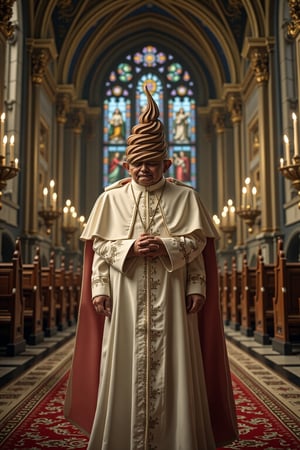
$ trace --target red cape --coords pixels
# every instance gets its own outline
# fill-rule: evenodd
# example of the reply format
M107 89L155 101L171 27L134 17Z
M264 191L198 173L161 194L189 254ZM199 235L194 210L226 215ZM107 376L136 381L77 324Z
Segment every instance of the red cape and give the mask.
M237 424L233 394L222 319L221 318L219 296L217 263L213 238L208 238L206 247L203 252L206 270L207 285L205 306L199 315L199 330L202 351L208 397L212 426L217 446L222 446L238 438ZM104 321L104 316L96 315L91 300L91 271L93 256L92 241L86 241L84 258L82 288L76 340L71 371L67 391L65 405L65 417L85 432L90 434L96 408L99 379L99 370L101 362L101 351Z

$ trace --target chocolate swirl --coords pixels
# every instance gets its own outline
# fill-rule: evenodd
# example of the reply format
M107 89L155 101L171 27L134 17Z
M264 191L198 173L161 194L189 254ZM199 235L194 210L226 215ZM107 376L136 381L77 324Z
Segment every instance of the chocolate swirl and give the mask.
M164 126L158 118L159 116L159 108L148 90L146 84L144 87L148 102L144 110L139 117L139 123L132 128L132 134L128 137L127 141L126 158L129 163L134 164L144 161L151 161L155 162L167 159L167 146L164 131Z

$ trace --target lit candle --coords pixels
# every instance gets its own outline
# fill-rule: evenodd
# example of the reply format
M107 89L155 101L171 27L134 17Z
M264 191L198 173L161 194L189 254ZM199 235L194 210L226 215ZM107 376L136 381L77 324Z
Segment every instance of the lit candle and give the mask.
M10 161L13 161L14 159L14 136L13 134L10 138Z
M1 116L1 120L0 125L1 123L0 127L1 125L0 132L0 138L1 142L2 142L4 135L4 131L5 117L5 113L2 113Z
M7 142L7 138L6 134L3 138L2 145L2 150L1 154L5 159L6 155L6 148Z
M49 184L50 188L50 207L54 206L52 205L53 195L55 183L55 182L52 178L52 181L51 179Z
M249 177L248 176L245 180L246 188L246 208L249 208L250 206L250 183L251 181Z
M256 198L257 190L255 186L253 186L252 189L252 197L253 205L253 209L256 209Z
M53 204L53 210L56 211L57 201L57 193L54 192L52 196Z
M43 206L44 210L47 210L47 202L48 190L46 186L43 190Z
M284 158L280 158L280 166L281 168L284 167Z
M286 163L289 167L290 163L290 155L289 140L286 134L284 136L285 147Z
M15 164L15 168L18 168L18 161L19 163L18 158L15 158L14 162Z
M241 208L244 209L246 205L246 200L247 188L244 186L242 189L242 201Z
M75 210L74 210L72 214L73 223L72 224L75 228L77 224L77 214Z
M64 212L63 219L63 226L66 226L67 224L67 220L68 210L69 210L67 206L66 205L63 209L63 214Z
M299 156L298 136L297 123L297 117L295 113L292 113L293 124L294 140L294 156Z

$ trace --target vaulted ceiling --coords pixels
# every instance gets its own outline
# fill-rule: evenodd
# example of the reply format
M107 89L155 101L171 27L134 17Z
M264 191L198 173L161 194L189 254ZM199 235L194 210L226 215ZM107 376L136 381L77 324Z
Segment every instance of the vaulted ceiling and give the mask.
M241 50L246 36L259 37L271 32L273 18L268 20L269 11L277 1L267 0L154 0L150 1L140 0L55 0L41 1L35 0L26 10L28 23L32 25L27 34L35 38L54 39L58 56L55 65L57 81L62 84L71 84L75 86L77 98L87 99L91 105L99 102L99 97L105 79L113 66L128 53L139 50L145 45L154 45L167 53L171 53L179 59L204 89L205 95L199 95L201 104L212 98L220 98L224 83L240 83L241 74Z

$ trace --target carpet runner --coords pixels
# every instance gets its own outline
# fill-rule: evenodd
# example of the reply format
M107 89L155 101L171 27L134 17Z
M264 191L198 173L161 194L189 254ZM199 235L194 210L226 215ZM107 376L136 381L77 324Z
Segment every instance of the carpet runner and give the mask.
M50 449L87 449L88 438L63 418L63 406L69 368L59 366L59 379L49 391L47 381L24 399L8 414L0 422L0 449L5 450L25 449L29 450ZM300 448L300 433L299 416L294 413L263 387L239 368L233 360L232 369L232 379L237 412L240 436L240 440L223 449L250 449L273 450L282 449L295 450ZM296 403L300 403L300 393Z

